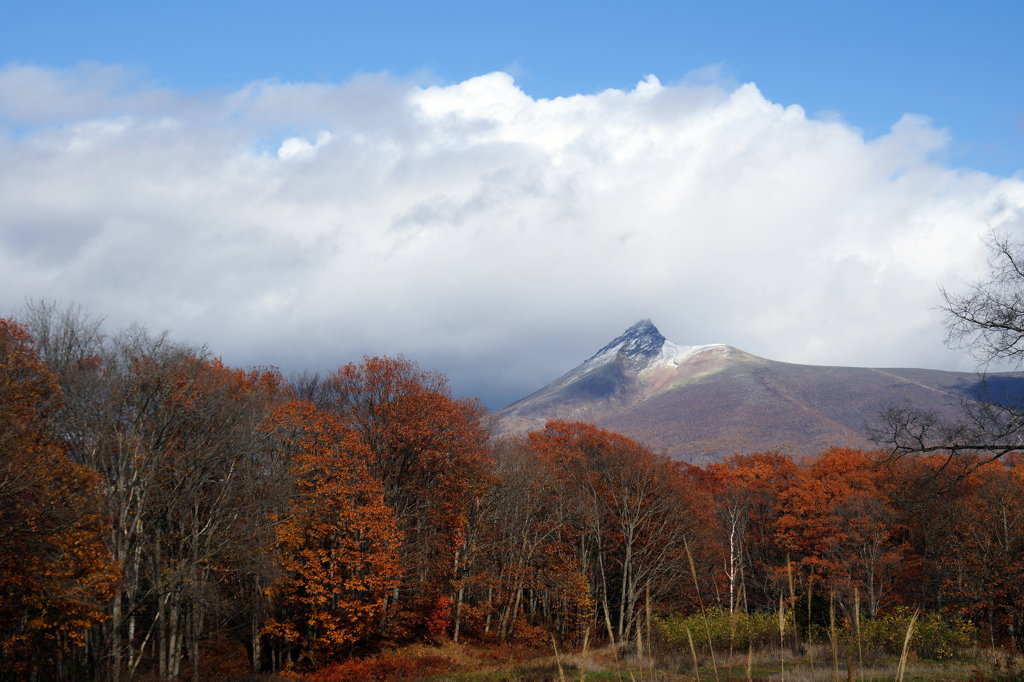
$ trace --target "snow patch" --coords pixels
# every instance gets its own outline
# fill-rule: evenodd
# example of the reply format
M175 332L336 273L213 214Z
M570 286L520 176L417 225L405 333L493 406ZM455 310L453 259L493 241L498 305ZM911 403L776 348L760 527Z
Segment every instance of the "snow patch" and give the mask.
M680 346L669 341L665 341L658 356L651 361L640 373L644 373L657 368L666 367L677 367L696 355L712 349L729 348L724 344L710 344L690 346Z
M672 369L681 365L697 355L710 350L724 349L727 354L729 347L725 344L709 344L689 346L678 345L666 340L662 345L659 354L642 367L635 368L640 376L645 376L653 371L664 368ZM606 348L570 372L565 378L571 379L579 377L616 360L626 341Z

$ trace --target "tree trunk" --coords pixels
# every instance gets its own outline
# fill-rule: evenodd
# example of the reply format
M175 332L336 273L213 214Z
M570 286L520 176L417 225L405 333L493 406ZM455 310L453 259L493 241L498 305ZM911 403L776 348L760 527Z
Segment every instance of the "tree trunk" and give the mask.
M112 682L119 682L121 665L120 624L122 613L122 593L118 591L114 598L111 609L110 638L110 648L109 679Z

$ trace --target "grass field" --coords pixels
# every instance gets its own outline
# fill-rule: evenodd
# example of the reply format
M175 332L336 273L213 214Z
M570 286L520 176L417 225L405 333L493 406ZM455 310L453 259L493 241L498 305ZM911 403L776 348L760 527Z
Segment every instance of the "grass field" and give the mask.
M353 680L422 680L428 682L489 682L508 681L609 682L676 681L825 682L851 681L866 682L897 679L899 657L876 658L861 667L855 663L849 671L843 661L835 669L827 646L815 647L809 655L779 661L778 652L754 652L748 662L746 655L722 656L714 667L708 662L695 671L689 659L671 652L659 652L652 658L638 658L607 647L591 651L559 653L526 647L459 645L448 643L440 645L415 645L404 647L370 658L333 667L305 677L289 677L310 682L339 682ZM903 681L936 681L1007 682L1024 680L1024 661L1005 651L974 650L965 652L960 660L940 662L910 659L906 663Z

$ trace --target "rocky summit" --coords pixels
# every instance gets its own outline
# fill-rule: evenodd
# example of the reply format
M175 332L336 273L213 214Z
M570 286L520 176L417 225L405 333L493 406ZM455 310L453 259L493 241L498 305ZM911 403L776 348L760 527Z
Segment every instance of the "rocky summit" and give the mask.
M598 351L590 360L598 358L605 354L614 352L621 356L630 367L641 369L659 355L666 340L654 324L648 318L635 324Z

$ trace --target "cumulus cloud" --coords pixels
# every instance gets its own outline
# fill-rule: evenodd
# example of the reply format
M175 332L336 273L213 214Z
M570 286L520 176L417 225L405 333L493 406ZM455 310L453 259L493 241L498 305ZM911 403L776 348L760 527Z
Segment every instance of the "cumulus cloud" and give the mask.
M450 374L457 392L481 395L496 407L535 389L569 368L638 318L651 317L671 340L685 344L724 342L776 360L827 364L972 368L965 356L944 349L936 310L939 283L954 288L984 271L982 236L991 228L1024 231L1024 180L946 167L941 158L949 137L920 116L904 116L885 136L869 140L840 118L814 119L798 107L771 102L752 83L734 86L703 76L671 87L648 75L634 88L552 99L532 99L506 73L492 73L452 85L424 87L383 76L362 76L342 84L253 83L235 92L192 94L150 89L111 66L68 72L13 65L0 73L0 309L14 312L28 296L80 301L117 324L137 321L209 347L234 364L271 363L289 370L330 368L365 354L404 354Z

